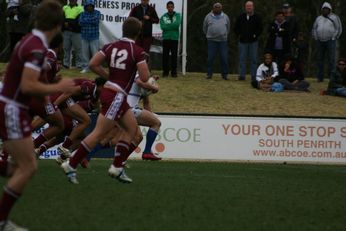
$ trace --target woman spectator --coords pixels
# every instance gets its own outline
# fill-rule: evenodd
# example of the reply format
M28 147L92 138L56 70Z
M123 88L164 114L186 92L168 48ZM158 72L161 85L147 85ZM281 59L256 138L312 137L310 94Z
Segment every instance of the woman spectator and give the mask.
M283 84L285 90L307 91L309 91L308 89L310 85L307 81L304 80L304 76L300 68L300 67L292 57L288 57L283 63L280 69L279 83Z

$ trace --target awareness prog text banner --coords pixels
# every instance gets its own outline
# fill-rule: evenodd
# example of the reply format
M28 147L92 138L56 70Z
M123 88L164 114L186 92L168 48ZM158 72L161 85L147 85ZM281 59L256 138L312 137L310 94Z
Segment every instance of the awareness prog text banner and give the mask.
M139 4L140 4L140 0L115 1L113 0L94 0L95 9L99 10L101 14L100 31L100 41L101 45L109 43L118 39L122 37L122 24L124 20L128 17L130 12L132 8ZM166 5L168 1L155 0L151 0L149 4L155 8L159 18L165 13L167 12ZM161 41L162 36L162 32L159 24L153 24L153 36ZM174 1L175 7L175 11L182 13L182 1ZM83 1L79 1L80 4Z

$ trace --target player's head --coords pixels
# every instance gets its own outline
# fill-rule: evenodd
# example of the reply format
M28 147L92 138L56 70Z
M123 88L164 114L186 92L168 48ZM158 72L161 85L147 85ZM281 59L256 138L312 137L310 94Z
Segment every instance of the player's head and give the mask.
M97 79L96 77L94 81L95 85L95 88L93 92L93 97L94 99L98 99L100 95L102 89L107 80L105 78L101 77L97 77Z
M129 38L132 39L136 39L139 34L141 30L142 25L140 21L136 18L132 17L128 17L124 22L122 27L123 37Z
M103 86L106 82L108 80L102 77L96 77L94 81L95 81L96 86Z
M36 14L35 21L35 28L42 31L55 31L55 29L57 34L60 30L64 20L64 14L62 8L62 7L57 1L51 0L44 0L38 7Z
M63 37L62 33L57 33L59 34L56 34L54 38L51 41L49 45L49 48L52 49L59 49L61 46L63 42Z

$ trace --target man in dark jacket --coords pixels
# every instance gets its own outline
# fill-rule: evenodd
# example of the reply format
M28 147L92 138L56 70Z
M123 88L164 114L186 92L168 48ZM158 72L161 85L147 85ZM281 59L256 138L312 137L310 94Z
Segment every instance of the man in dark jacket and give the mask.
M141 4L140 4L132 9L129 15L129 17L134 17L138 19L142 22L142 30L140 36L139 35L135 43L144 49L146 53L150 54L149 53L153 38L152 35L152 25L153 23L158 24L159 22L159 18L155 9L155 8L149 5L149 0L141 0Z
M285 19L288 23L289 31L291 42L296 42L298 36L299 30L299 25L297 17L294 15L293 10L290 4L289 3L286 3L282 5L282 10L285 16Z
M254 12L254 5L253 1L247 1L245 4L245 12L240 15L235 22L235 26L234 30L239 40L238 46L239 50L239 75L238 80L245 80L246 70L246 62L247 56L250 56L251 63L250 72L252 81L256 80L256 74L258 54L258 38L262 32L263 27L262 25L262 21L259 15Z
M272 53L275 61L280 67L283 61L285 57L289 56L291 51L291 44L289 30L289 26L282 11L278 11L275 15L275 22L271 23L268 29L269 36L268 39L266 47L266 51Z
M16 44L25 34L29 32L30 28L29 29L32 18L32 14L34 11L35 6L32 4L30 0L21 0L23 1L18 1L18 4L14 5L8 4L6 13L7 17L7 26L9 35L10 43L10 52L12 53Z

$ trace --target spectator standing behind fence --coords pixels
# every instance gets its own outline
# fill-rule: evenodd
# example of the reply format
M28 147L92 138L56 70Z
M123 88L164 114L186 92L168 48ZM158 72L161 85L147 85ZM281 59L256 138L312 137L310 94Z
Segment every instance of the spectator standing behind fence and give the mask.
M293 46L292 52L293 51L292 55L296 60L296 61L305 77L306 74L305 71L305 66L307 59L308 61L309 49L309 44L305 37L304 33L299 31L296 41L292 44Z
M141 0L141 4L140 4L132 9L129 15L129 17L134 17L141 21L142 23L142 29L140 34L136 40L136 44L144 49L144 51L148 54L149 54L151 45L153 40L152 33L152 25L155 24L159 23L159 18L155 9L155 8L149 5L149 0Z
M92 0L86 0L84 6L84 12L81 13L79 19L79 23L81 27L82 50L83 54L83 64L81 73L84 73L88 71L88 65L90 58L94 56L98 52L99 48L99 32L100 12L97 10L95 10L94 1Z
M19 42L24 35L29 32L30 28L30 24L32 17L32 13L34 9L34 7L30 0L9 0L7 3L7 8L6 12L7 18L7 26L9 35L10 43L10 52L11 54L14 49L15 45Z
M219 50L221 58L221 67L222 71L221 75L224 80L228 80L229 67L228 60L228 35L230 31L230 22L229 18L222 10L222 5L219 3L215 3L211 12L205 17L203 25L203 31L206 35L207 40L208 44L207 75L206 79L211 79L213 74L213 65L216 54Z
M299 31L299 26L297 17L294 15L293 10L293 9L289 3L285 3L284 5L283 3L282 10L283 12L286 20L288 24L288 29L291 43L295 43L297 39Z
M239 40L238 46L239 52L239 75L238 80L245 80L246 70L246 60L249 55L250 57L250 72L252 81L256 79L256 74L258 54L258 38L262 32L263 28L261 19L259 15L254 12L254 3L251 1L247 1L245 4L245 13L243 13L238 17L236 21L234 30Z
M162 64L163 72L162 77L166 77L169 75L169 71L171 71L171 77L177 77L177 65L178 47L178 43L180 32L181 17L180 13L174 12L174 3L171 1L169 1L166 6L168 12L163 15L160 19L160 26L162 30L163 42L163 49ZM169 62L169 57L171 53L171 62Z
M299 66L294 58L290 57L288 57L283 63L281 67L280 68L279 82L283 85L285 90L308 91L310 84L306 81L304 79L304 75Z
M285 19L284 15L282 11L278 11L275 15L275 19L273 23L271 23L268 29L268 31L269 35L266 47L266 51L272 53L274 61L280 66L285 57L290 55L291 44L288 25L287 21Z
M329 95L346 97L346 59L344 58L340 58L338 61L337 65L336 72L332 74L328 85L327 94Z
M83 60L81 41L81 29L79 23L79 16L83 11L83 7L77 3L77 0L69 0L69 4L63 6L64 15L65 17L63 29L64 30L63 35L64 36L63 47L64 52L63 65L66 68L70 68L71 64L71 53L73 48L75 54L75 60L77 68L83 68L84 64L83 65Z
M329 65L329 77L335 73L336 47L336 41L342 33L342 25L340 19L336 14L332 13L332 7L330 3L324 2L321 9L321 15L317 17L313 25L312 34L313 38L316 40L317 58L317 69L318 67L317 80L319 82L323 82L324 78L324 60L327 53L328 53Z

